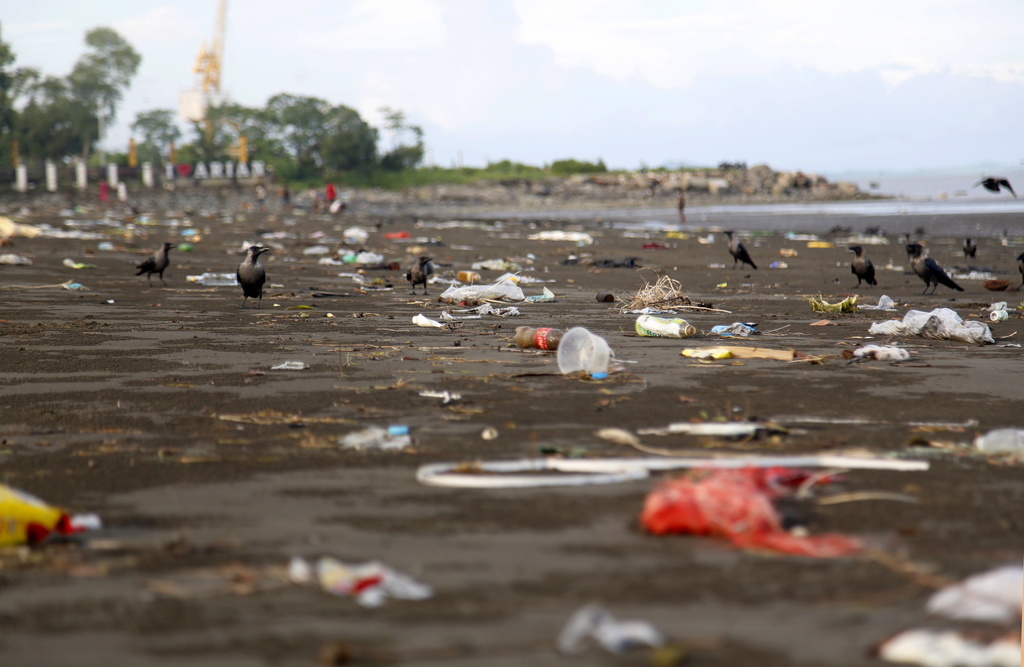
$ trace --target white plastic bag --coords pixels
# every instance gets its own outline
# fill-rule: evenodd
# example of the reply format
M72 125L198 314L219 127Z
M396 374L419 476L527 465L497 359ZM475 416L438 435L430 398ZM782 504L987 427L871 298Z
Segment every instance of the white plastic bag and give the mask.
M927 338L957 340L976 344L987 343L994 343L994 339L987 324L976 321L964 322L956 312L947 308L940 308L927 312L912 310L907 312L902 321L894 320L878 323L873 323L869 329L870 335L893 336L917 335Z

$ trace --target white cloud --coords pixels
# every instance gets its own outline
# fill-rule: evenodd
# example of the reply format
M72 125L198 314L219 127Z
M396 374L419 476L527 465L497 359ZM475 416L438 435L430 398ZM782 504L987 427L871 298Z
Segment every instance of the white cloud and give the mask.
M179 7L171 6L161 6L152 9L145 13L115 22L112 26L121 36L138 48L148 44L176 42L184 38L203 39L196 21L187 17ZM209 15L210 25L206 39L208 44L213 32L213 11ZM199 48L198 42L196 48L197 52Z
M331 51L386 51L391 52L414 51L438 46L444 42L445 34L442 7L433 0L390 0L383 2L376 0L358 0L341 12L325 19L328 25L312 25L310 32L302 37L302 46Z
M864 0L858 3L823 3L816 0L734 0L728 3L668 3L657 0L567 0L555 3L544 0L514 0L521 22L517 37L524 43L549 47L557 63L564 67L585 67L619 81L635 76L664 89L690 85L698 74L727 75L742 73L763 73L782 67L813 68L829 74L884 70L887 81L897 82L908 76L951 69L1024 81L1024 53L1019 48L1019 25L1024 19L1024 3L1005 3L1000 12L993 11L993 3L981 4L967 0Z
M41 21L43 22L21 23L7 23L3 24L4 34L5 39L10 38L19 39L28 38L34 35L49 33L59 30L63 30L71 28L71 24L64 21Z

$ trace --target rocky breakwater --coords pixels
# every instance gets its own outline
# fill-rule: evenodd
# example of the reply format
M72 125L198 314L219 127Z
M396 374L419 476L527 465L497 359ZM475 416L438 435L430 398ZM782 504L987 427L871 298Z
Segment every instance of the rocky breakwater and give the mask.
M483 207L558 207L615 206L675 206L680 193L684 193L688 203L698 205L723 201L739 202L840 200L874 198L851 183L832 182L820 175L798 171L775 171L766 165L727 168L624 172L499 181L481 181L471 184L440 184L409 189L401 193L369 192L363 195L369 200L408 204Z

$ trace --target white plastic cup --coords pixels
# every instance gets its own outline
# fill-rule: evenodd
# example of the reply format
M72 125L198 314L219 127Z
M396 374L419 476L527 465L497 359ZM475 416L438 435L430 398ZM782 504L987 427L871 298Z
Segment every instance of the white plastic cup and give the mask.
M605 339L590 332L586 329L581 327L575 327L568 330L559 343L557 354L557 360L560 372L564 375L579 371L583 371L591 375L602 373L607 373L611 357L611 351Z

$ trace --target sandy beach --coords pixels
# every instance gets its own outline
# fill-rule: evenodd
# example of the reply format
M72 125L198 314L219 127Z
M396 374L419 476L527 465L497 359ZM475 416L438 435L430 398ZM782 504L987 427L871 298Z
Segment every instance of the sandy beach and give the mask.
M24 224L77 233L14 238L1 251L31 259L31 265L0 265L0 481L69 511L98 513L104 527L79 539L0 551L0 658L9 665L220 665L403 664L416 665L877 665L873 647L906 627L969 628L987 639L1015 630L1015 624L961 624L927 615L924 604L936 587L1021 558L1021 464L975 451L972 439L997 427L1022 427L1020 276L1016 268L1019 212L942 216L772 216L771 221L692 206L682 228L643 223L673 220L670 204L615 217L615 203L564 219L544 211L420 206L354 205L342 215L255 212L230 199L201 204L152 200L133 213L10 202L5 214ZM811 534L839 532L863 541L864 553L832 560L737 549L720 538L648 535L637 521L646 495L667 472L618 484L530 489L468 489L425 486L414 475L421 464L540 457L630 457L647 455L595 436L599 428L644 429L713 420L775 422L786 432L752 439L644 434L643 444L693 455L852 453L928 462L927 471L851 470L815 495L881 491L889 496L831 504L794 500L790 509ZM521 317L460 320L450 328L418 328L413 316L441 319L443 283L431 284L427 296L411 294L403 269L419 254L432 255L441 278L486 259L517 261L527 297L551 289L554 302L518 303ZM432 588L428 600L390 600L376 609L286 579L290 558L325 556L347 563L381 562ZM620 618L648 620L665 635L676 654L634 651L614 656L594 646L568 656L555 650L558 632L577 608L599 603ZM619 363L605 380L562 376L553 353L515 347L512 337L517 326L587 329L605 338ZM623 303L664 274L710 310L680 313L699 333L685 340L637 336ZM1010 317L990 326L996 344L869 335L870 325L915 310L952 309L966 320L988 321L988 305L1007 300ZM947 272L985 269L1011 283L1010 292L989 292L981 279L958 279L965 291L921 295L924 285L910 270L900 235L916 233ZM243 308L239 286L190 283L188 276L236 271L246 243L270 245L263 309ZM725 343L799 352L796 361L685 358L681 349L723 344L713 325L754 322L759 335ZM342 449L339 438L365 428L407 425L413 444L401 451ZM880 285L855 289L847 243L872 230L885 234L866 249ZM134 266L163 242L190 243L191 251L172 250L165 286L134 275ZM341 247L371 250L402 269L357 269L320 263ZM808 298L873 305L884 293L898 304L893 312L815 313ZM911 352L908 362L850 361L843 352L889 341ZM737 228L759 269L734 269L721 229ZM545 230L587 233L594 244L529 239ZM967 261L960 251L964 229L980 229L977 258ZM351 226L369 232L361 245L343 242ZM273 370L288 361L302 362L302 370ZM482 269L484 283L504 272ZM598 302L606 290L620 301ZM330 254L306 253L321 244Z

